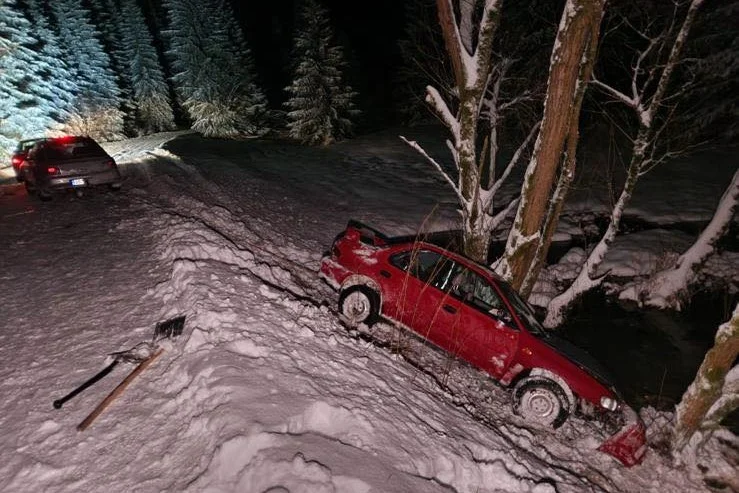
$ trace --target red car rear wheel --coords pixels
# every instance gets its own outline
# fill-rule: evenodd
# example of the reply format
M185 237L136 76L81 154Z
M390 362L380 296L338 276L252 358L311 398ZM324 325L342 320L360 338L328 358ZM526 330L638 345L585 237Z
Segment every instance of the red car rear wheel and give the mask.
M379 313L379 298L375 292L368 288L363 286L357 286L346 289L342 292L339 300L339 309L350 325L355 326L363 323L370 325L375 322Z

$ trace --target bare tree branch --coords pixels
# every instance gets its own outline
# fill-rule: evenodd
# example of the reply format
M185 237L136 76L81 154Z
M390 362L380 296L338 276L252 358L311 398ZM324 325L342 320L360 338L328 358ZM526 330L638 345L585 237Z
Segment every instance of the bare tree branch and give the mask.
M445 180L449 183L461 204L463 204L467 202L465 198L463 197L459 188L448 174L444 170L440 164L435 160L415 141L410 141L403 136L400 136L401 139L427 159L440 173Z

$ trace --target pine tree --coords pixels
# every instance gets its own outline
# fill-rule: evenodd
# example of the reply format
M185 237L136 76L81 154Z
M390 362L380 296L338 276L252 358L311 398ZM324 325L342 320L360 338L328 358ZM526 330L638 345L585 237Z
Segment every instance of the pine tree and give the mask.
M29 47L40 58L33 66L43 99L49 102L50 113L54 121L58 124L63 124L71 117L74 111L74 105L79 89L77 81L73 79L69 68L64 60L58 37L49 24L49 19L37 0L25 0L27 19L33 19L33 31L38 39L37 43ZM54 125L56 129L61 125Z
M314 0L307 0L302 11L301 21L302 25L294 41L294 49L296 65L292 84L286 88L290 96L285 105L288 110L288 126L290 136L310 145L327 145L342 137L348 136L353 128L351 118L360 114L354 104L356 93L348 86L343 83L343 71L346 66L341 47L332 44L332 33L326 9Z
M64 78L60 87L54 87L54 78L64 74L55 73L55 66L48 57L48 52L37 48L44 47L43 42L33 35L39 31L32 27L15 0L6 0L0 4L0 95L0 148L2 153L9 153L18 141L25 138L43 136L55 126L56 121L65 117L67 109L66 103L70 100L69 86L64 84Z
M99 35L91 23L89 13L82 5L81 0L55 0L51 5L56 30L62 49L62 53L74 79L78 82L80 89L75 105L76 114L68 123L70 132L90 135L103 140L119 139L123 133L123 113L119 108L120 102L120 92L115 75L112 70L110 58L99 40Z
M124 113L124 128L127 134L135 134L136 116L136 102L133 95L132 83L132 75L128 67L129 63L124 50L125 37L123 25L126 19L122 12L120 0L88 0L92 20L99 34L103 48L110 58L110 65L120 90L120 107Z
M166 0L164 4L168 14L169 28L166 33L169 44L168 54L171 59L174 73L173 80L181 104L187 111L192 121L192 128L206 136L215 137L230 137L246 134L255 135L266 130L260 119L266 106L263 94L255 84L247 49L239 26L234 22L230 6L222 0Z
M147 27L143 13L135 0L123 0L121 8L123 43L121 49L122 60L126 61L124 68L130 81L136 112L136 127L144 134L155 132L170 130L174 129L174 117L168 93L168 88L158 56L153 44L153 38Z

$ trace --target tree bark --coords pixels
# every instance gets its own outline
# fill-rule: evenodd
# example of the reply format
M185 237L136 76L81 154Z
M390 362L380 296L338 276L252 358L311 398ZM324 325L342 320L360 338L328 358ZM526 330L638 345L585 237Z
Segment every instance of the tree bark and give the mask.
M712 408L722 396L726 381L726 376L739 353L739 303L734 310L731 320L719 327L713 348L708 351L698 371L695 379L686 391L676 409L676 421L672 440L673 452L678 453L690 442L695 433L702 429L708 419L713 426L717 426L721 419L737 408L739 401L736 395L725 405L720 405L718 411L720 415L711 412Z
M577 119L579 114L578 88L589 81L590 71L584 71L582 62L597 43L605 0L568 0L565 6L551 57L549 79L541 127L527 171L522 189L522 197L503 258L496 267L497 271L517 289L521 287L533 261L540 244L540 232L548 208L555 176L561 161L565 142L568 137L573 119Z
M527 299L530 295L543 266L563 209L570 185L574 177L577 159L577 150L579 138L579 115L587 83L591 78L597 54L600 25L600 22L594 22L590 25L592 30L589 40L587 51L581 61L580 74L578 78L580 82L577 87L567 137L565 156L548 212L542 228L542 233L529 268L526 273L519 292Z
M461 197L461 210L463 218L464 249L466 255L480 262L486 262L491 231L484 225L492 220L486 208L487 202L480 189L482 178L477 146L479 116L492 69L494 36L499 23L498 0L486 0L483 10L483 17L480 22L476 45L472 51L472 41L471 4L462 9L463 31L458 28L451 0L437 0L438 13L446 48L450 58L459 99L455 119L451 119L449 105L443 104L442 117L454 136L451 146L459 173L458 193ZM442 104L431 92L432 104L438 113Z

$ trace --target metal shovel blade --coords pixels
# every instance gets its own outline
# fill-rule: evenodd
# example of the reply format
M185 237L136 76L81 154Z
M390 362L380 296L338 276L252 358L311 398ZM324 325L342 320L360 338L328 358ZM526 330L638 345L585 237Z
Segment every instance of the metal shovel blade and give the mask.
M184 327L186 316L182 315L156 324L154 335L155 339L159 339L176 337L182 334Z

